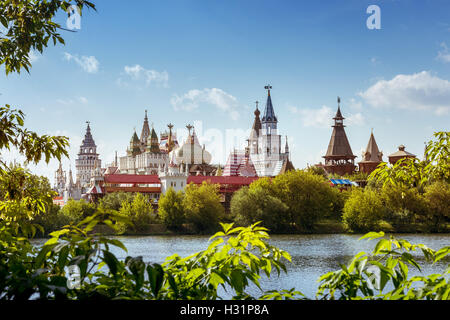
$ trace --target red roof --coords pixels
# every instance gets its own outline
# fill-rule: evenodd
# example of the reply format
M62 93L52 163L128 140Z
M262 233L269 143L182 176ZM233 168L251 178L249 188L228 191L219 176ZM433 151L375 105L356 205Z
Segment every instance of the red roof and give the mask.
M215 184L242 185L249 185L254 181L258 179L258 177L231 176L230 176L188 176L187 183L201 184L204 181ZM159 177L156 175L147 175L125 174L108 174L104 176L105 183L116 184L157 184L161 183Z
M148 175L126 174L105 174L104 177L105 183L118 184L122 183L125 184L159 184L161 183L159 178L158 175Z
M258 179L258 177L253 177L233 176L189 176L187 180L187 183L201 184L203 181L207 181L209 183L215 184L219 184L224 185L222 184L237 185L248 185L252 183L254 181Z

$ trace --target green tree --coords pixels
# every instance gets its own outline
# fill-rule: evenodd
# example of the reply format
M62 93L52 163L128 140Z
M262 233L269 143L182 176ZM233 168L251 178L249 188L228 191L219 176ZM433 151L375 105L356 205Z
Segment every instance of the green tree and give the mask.
M119 213L123 215L128 217L131 223L131 227L132 227L134 231L145 231L151 223L157 222L157 217L148 198L141 193L136 193L131 204L127 201L123 201Z
M248 226L262 220L263 226L274 232L287 230L289 226L289 221L287 217L288 206L279 199L271 195L269 190L259 186L244 187L237 191L233 196L231 200L231 213L234 217L236 222L240 225Z
M425 151L425 159L422 161L416 158L407 158L401 159L391 166L383 162L369 175L368 180L374 185L383 185L381 186L391 185L409 188L416 187L422 194L426 186L436 181L442 180L450 183L450 132L437 132L433 134L437 141L429 141L426 146Z
M121 192L116 192L108 193L102 198L99 201L99 206L109 209L115 210L119 211L124 201L131 203L136 195L132 193L120 191Z
M380 195L386 208L386 220L395 226L405 225L409 225L414 222L415 222L416 216L421 215L426 211L424 200L416 188L407 188L403 186L393 185L387 185L382 187Z
M58 11L65 10L72 4L78 6L81 14L84 6L95 10L95 6L90 2L83 0L68 0L64 1L60 0L3 0L0 4L0 22L6 30L0 34L0 63L5 65L6 74L13 72L19 73L23 67L28 73L31 67L30 56L30 52L33 50L43 53L44 48L48 46L48 41L51 40L55 46L56 43L65 44L64 40L58 32L64 29L53 20Z
M363 189L356 188L351 193L343 209L343 222L350 230L358 232L379 229L381 220L385 217L386 211L380 196L376 191L369 188Z
M180 228L185 221L185 215L183 206L183 202L184 194L181 190L177 192L172 188L169 188L165 194L160 197L158 204L158 213L161 219L165 225L171 228Z
M186 217L186 221L193 224L197 231L204 232L215 230L218 226L219 220L224 214L224 209L220 201L220 196L218 190L218 185L210 184L204 182L200 185L190 184L185 188L185 195L183 201L183 205Z
M92 203L88 202L84 199L78 200L69 199L61 210L61 214L70 222L68 223L76 224L88 217L92 215L96 212L96 206Z
M317 220L333 213L337 204L336 192L329 184L326 179L318 175L300 170L289 171L274 178L272 182L273 195L279 199L288 206L289 220L295 223L296 226L302 229L310 229L314 227L314 224Z
M447 233L449 229L447 224L450 223L450 186L447 182L443 181L438 181L426 187L424 195L423 195L426 206L426 215L424 218L426 224L430 226L432 232L447 231Z

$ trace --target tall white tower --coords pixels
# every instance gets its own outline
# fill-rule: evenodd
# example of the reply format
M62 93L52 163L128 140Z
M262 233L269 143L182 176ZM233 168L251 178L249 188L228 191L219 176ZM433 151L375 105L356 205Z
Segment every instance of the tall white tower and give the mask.
M284 162L288 161L288 149L285 148L285 152L281 153L281 135L278 134L277 127L278 121L276 116L274 110L270 93L272 86L268 85L264 87L268 92L266 104L263 116L260 122L259 117L259 111L257 106L255 112L255 118L251 134L249 140L250 157L253 163L258 176L276 176L281 172Z
M101 168L101 160L99 159L99 155L96 151L96 145L93 139L90 128L90 124L91 123L87 122L87 127L85 137L81 144L77 159L76 160L76 177L77 183L81 186L83 194L86 191L90 184L91 175L93 171L96 167Z

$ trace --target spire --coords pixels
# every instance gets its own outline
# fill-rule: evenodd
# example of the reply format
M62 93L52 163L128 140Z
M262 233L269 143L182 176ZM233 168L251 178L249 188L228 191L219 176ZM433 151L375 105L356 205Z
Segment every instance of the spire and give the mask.
M332 135L330 140L325 158L341 157L345 157L353 160L356 156L353 155L348 139L346 135L343 123L343 119L346 119L342 115L340 109L340 97L338 97L338 109L336 115L333 119L335 120L335 124L332 126L333 130Z
M140 140L141 144L145 145L147 141L147 139L150 135L150 131L147 114L147 110L145 110L145 114L144 121L141 133Z
M81 147L85 148L86 147L96 147L95 143L92 136L90 126L90 122L88 121L86 121L87 125L85 136L85 138L83 139Z
M286 140L285 145L285 153L289 153L288 138L286 135L285 140Z
M382 161L382 153L380 152L374 137L373 133L373 129L372 129L368 144L367 145L365 152L363 154L363 161L380 162Z
M268 85L264 87L266 88L264 89L268 90L268 94L265 109L264 114L262 119L262 123L271 122L277 122L277 119L274 111L270 93L270 89L272 89L272 86Z

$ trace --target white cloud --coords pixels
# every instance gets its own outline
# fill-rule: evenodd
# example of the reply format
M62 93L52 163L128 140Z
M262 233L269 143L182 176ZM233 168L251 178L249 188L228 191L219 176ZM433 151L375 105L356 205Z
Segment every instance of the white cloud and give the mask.
M225 112L228 112L230 116L233 120L237 120L240 115L237 110L238 106L238 102L235 97L220 89L216 88L206 88L202 90L194 89L189 91L183 95L179 96L175 94L171 99L171 103L175 110L182 110L191 111L197 109L203 105L208 105L213 106Z
M87 104L88 103L88 99L82 96L81 95L78 99L80 103L81 102L83 104Z
M86 104L88 103L88 99L85 97L81 96L76 98L58 99L56 101L57 103L65 105L72 105L77 103L80 104Z
M154 70L147 69L137 64L133 66L125 66L124 68L125 74L133 80L140 81L145 81L145 85L148 86L154 83L162 86L166 88L168 87L169 76L166 70L161 72ZM129 85L120 78L117 80L117 84L124 86Z
M324 105L319 109L313 109L307 108L301 109L294 107L289 108L292 113L300 115L300 119L304 127L329 127L332 123L332 119L334 115L331 108Z
M301 109L296 107L291 106L288 108L292 114L296 114L300 116L300 120L305 127L314 127L321 128L330 127L333 123L333 117L335 116L335 112L330 107L323 105L320 109L304 108ZM347 115L343 114L346 119L344 125L357 125L359 126L365 124L365 119L361 112Z
M347 117L346 118L345 123L348 125L354 125L361 126L365 124L365 120L364 116L360 113L354 113L356 114L351 114Z
M442 50L439 50L436 59L445 63L449 63L450 61L450 54L447 46L444 42L439 45L442 47Z
M78 55L73 55L69 53L65 52L64 55L65 60L70 61L74 61L85 71L89 73L96 73L98 72L99 64L98 60L93 56L84 56L78 57Z
M380 80L363 92L357 94L364 99L366 103L374 107L396 108L414 110L429 110L439 115L446 114L450 111L450 81L431 75L427 70L410 75L398 75L390 80Z

